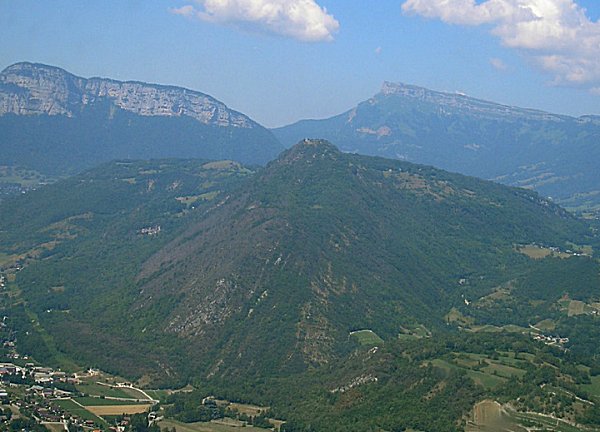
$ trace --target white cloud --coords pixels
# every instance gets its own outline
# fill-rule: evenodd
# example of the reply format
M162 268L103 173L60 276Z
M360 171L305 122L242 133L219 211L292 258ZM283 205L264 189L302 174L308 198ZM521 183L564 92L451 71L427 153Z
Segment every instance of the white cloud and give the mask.
M382 51L382 47L377 47L374 51L376 55L380 55Z
M194 0L195 5L189 4L177 9L170 9L171 13L198 18L204 21L225 24L230 24L246 26L308 42L330 41L339 28L339 22L330 14L313 0Z
M498 58L491 58L490 60L490 64L496 69L501 71L505 71L509 68L508 67L504 62L504 61Z
M406 14L415 14L430 18L436 18L448 23L475 26L487 24L491 27L491 33L500 38L505 46L517 49L531 57L538 66L553 76L555 84L565 84L582 86L591 88L600 84L600 22L590 20L586 15L586 10L577 4L575 0L486 0L482 1L468 0L406 0L401 7Z
M196 14L196 12L195 8L191 5L187 5L179 8L172 8L171 7L170 12L177 15L188 16L188 17L192 16Z

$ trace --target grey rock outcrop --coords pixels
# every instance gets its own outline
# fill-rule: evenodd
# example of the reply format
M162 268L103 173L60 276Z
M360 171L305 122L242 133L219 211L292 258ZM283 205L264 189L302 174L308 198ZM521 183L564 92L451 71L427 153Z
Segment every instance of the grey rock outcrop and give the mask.
M389 96L396 96L404 98L407 100L419 101L437 105L441 113L444 113L444 109L449 110L446 114L450 114L459 111L466 114L488 118L496 120L501 119L508 119L512 118L536 121L546 121L561 122L570 119L569 117L554 114L539 110L522 108L500 104L470 97L462 93L452 93L436 91L417 86L400 83L394 83L385 81L382 86L380 95L384 97Z
M242 113L231 110L224 104L206 94L179 87L158 85L132 81L124 82L109 79L97 78L84 79L71 74L60 68L30 63L17 63L5 69L0 75L0 116L10 113L18 115L61 115L74 118L86 107L100 101L109 101L114 107L143 116L190 117L204 124L224 127L253 128L258 125Z

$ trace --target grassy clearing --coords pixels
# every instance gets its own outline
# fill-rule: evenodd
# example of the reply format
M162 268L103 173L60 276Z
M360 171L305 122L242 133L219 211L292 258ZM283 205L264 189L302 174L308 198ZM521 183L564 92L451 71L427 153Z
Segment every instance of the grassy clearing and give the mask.
M493 363L488 366L483 368L482 371L489 374L506 378L510 378L514 376L519 377L523 377L526 373L526 371L514 367L501 364L497 363Z
M356 338L359 344L365 346L370 346L381 345L384 341L376 333L371 330L361 330L355 331L350 333L350 336Z
M519 353L517 358L514 352L504 352L499 358L497 362L501 364L504 364L509 366L518 367L531 362L531 359L526 358L523 353Z
M70 399L62 399L53 401L65 411L69 413L73 416L75 416L84 420L91 420L95 422L100 425L106 425L106 422L102 419Z
M174 427L179 432L242 432L240 431L249 432L265 432L265 429L253 427L249 425L247 426L240 422L218 422L183 423L172 420L163 420L158 423L162 431L164 427L171 429Z
M453 370L458 368L459 367L446 361L441 359L434 359L434 360L430 362L433 366L449 371Z
M506 379L502 377L489 374L484 372L469 370L467 370L467 375L477 384L487 389L493 389L498 386L504 383Z
M101 405L110 406L121 405L125 406L130 405L147 405L149 402L139 402L136 400L128 400L130 401L111 399L107 399L96 397L79 397L73 399L81 405L88 406L103 406Z
M97 384L96 382L89 381L85 381L76 386L79 391L88 395L97 396L113 397L122 398L133 398L130 394L124 391L124 389Z
M398 336L399 339L416 338L418 339L431 337L431 333L424 325L419 325L410 329L406 328L402 328L401 331L402 331Z
M503 332L512 333L528 333L529 329L516 325L511 324L500 327L492 325L472 326L467 329L468 330L476 333L480 332L481 333L499 333Z
M431 362L433 365L449 371L458 369L465 370L468 376L477 384L487 389L492 389L506 381L506 379L501 377L465 368L459 366L440 359L436 359Z
M440 359L436 359L431 362L433 365L449 371L459 369L465 371L467 375L477 384L487 389L492 389L504 383L511 375L525 375L524 371L520 369L500 364L478 355L461 353L458 357L450 361ZM480 370L473 369L480 364L480 359L489 364Z
M509 324L502 327L502 330L511 333L521 333L528 332L527 328L512 324Z
M567 246L568 246L573 250L579 253L587 255L592 256L594 252L593 247L590 245L579 245L571 242L567 242ZM596 193L600 193L600 191L596 191Z
M176 200L183 204L187 205L188 206L192 205L200 199L200 195L196 195L192 196L185 196L177 197Z
M502 332L502 328L497 326L491 325L484 325L482 326L473 326L468 330L478 333L478 332L487 333L498 333Z
M15 262L18 258L18 256L16 255L9 255L5 253L0 253L0 267L6 266L11 264Z
M141 391L131 388L122 388L119 390L121 390L127 394L131 397L137 399L147 399L147 397Z
M32 324L34 329L42 339L50 352L52 353L54 358L58 363L61 369L66 372L72 372L80 368L71 359L57 349L53 338L40 323L37 315L29 309L26 309L26 313Z
M229 160L223 160L219 161L209 162L203 165L202 168L207 169L242 169L241 165L237 162Z
M165 390L145 390L146 393L151 397L156 400L163 401L165 401L169 394L169 391Z
M592 377L591 378L591 384L586 384L580 386L586 391L592 396L596 398L600 398L600 376L594 376Z
M547 248L544 248L532 245L523 246L518 248L518 251L532 259L542 259L552 254L551 250Z
M213 191L209 192L199 195L185 196L177 197L176 200L185 205L189 207L199 201L211 201L219 195L220 191Z
M249 416L255 416L260 414L268 410L268 408L253 405L236 403L231 403L227 406L232 409Z
M560 258L564 259L569 258L572 256L571 254L535 245L524 245L517 247L517 251L527 256L532 259L542 259L546 257L551 256Z
M568 309L568 316L572 316L581 315L585 313L586 305L583 301L572 300L569 304Z
M457 308L452 308L445 317L446 323L456 323L468 327L474 324L474 320L469 317L465 317Z
M533 326L543 331L551 331L555 330L556 326L554 322L552 320L548 319L544 319Z

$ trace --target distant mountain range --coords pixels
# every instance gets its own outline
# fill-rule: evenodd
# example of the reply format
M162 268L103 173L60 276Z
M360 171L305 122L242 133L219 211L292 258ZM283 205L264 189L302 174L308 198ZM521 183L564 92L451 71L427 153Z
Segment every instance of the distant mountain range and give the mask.
M19 166L36 170L45 174L63 175L74 173L112 159L131 158L197 157L215 159L230 159L252 164L263 164L272 159L281 151L282 147L270 132L246 116L230 109L214 98L202 93L178 87L157 85L138 82L123 82L100 78L85 79L71 74L62 69L41 64L19 63L6 68L0 75L0 165Z
M462 94L438 92L419 87L385 82L380 93L345 113L323 120L304 120L272 131L286 147L304 138L323 138L339 144L342 151L396 158L431 165L452 171L498 181L510 185L531 188L571 209L600 209L600 127L600 116L583 116L578 118L507 106L471 98Z
M208 95L179 87L96 78L81 78L55 67L29 63L17 63L0 72L0 165L12 172L35 171L23 181L12 176L0 176L0 192L16 190L19 183L29 189L34 182L30 179L70 175L104 162L116 159L189 158L228 159L247 164L264 164L274 159L281 150L305 138L323 138L340 145L341 151L394 158L430 165L511 185L534 189L569 209L583 211L600 211L600 116L583 116L578 118L507 106L471 98L462 94L437 92L414 86L385 82L380 93L343 114L325 120L306 120L270 131Z

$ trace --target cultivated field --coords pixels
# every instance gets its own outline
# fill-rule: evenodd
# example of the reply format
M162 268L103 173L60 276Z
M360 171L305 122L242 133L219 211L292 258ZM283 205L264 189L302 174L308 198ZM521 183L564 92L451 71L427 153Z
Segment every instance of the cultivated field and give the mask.
M84 420L91 420L99 424L105 424L105 421L86 409L86 408L80 405L70 399L62 399L54 401L59 406L64 410L70 413L71 415L76 416Z
M111 397L131 399L132 398L138 398L143 399L144 397L140 394L137 396L132 396L126 389L104 385L97 384L96 382L90 381L85 381L76 386L79 391L89 395Z
M52 423L43 423L44 426L51 432L63 432L65 431L65 427L63 423L59 422L54 422Z
M487 400L476 404L472 411L470 420L465 428L465 432L504 432L508 431L519 432L527 432L527 429L518 425L516 421L506 411L500 404L494 401Z
M265 429L253 427L249 425L245 425L241 422L232 421L226 422L211 422L187 423L183 423L172 420L163 420L158 423L161 429L167 428L172 429L173 427L179 432L256 432L265 432Z
M80 397L73 399L78 403L86 407L91 406L104 406L127 405L150 405L147 401L127 400L112 399L108 399L96 397Z
M98 416L109 416L125 414L135 414L142 413L148 411L153 406L149 404L145 405L139 404L137 405L108 405L90 406L86 406L87 410Z

